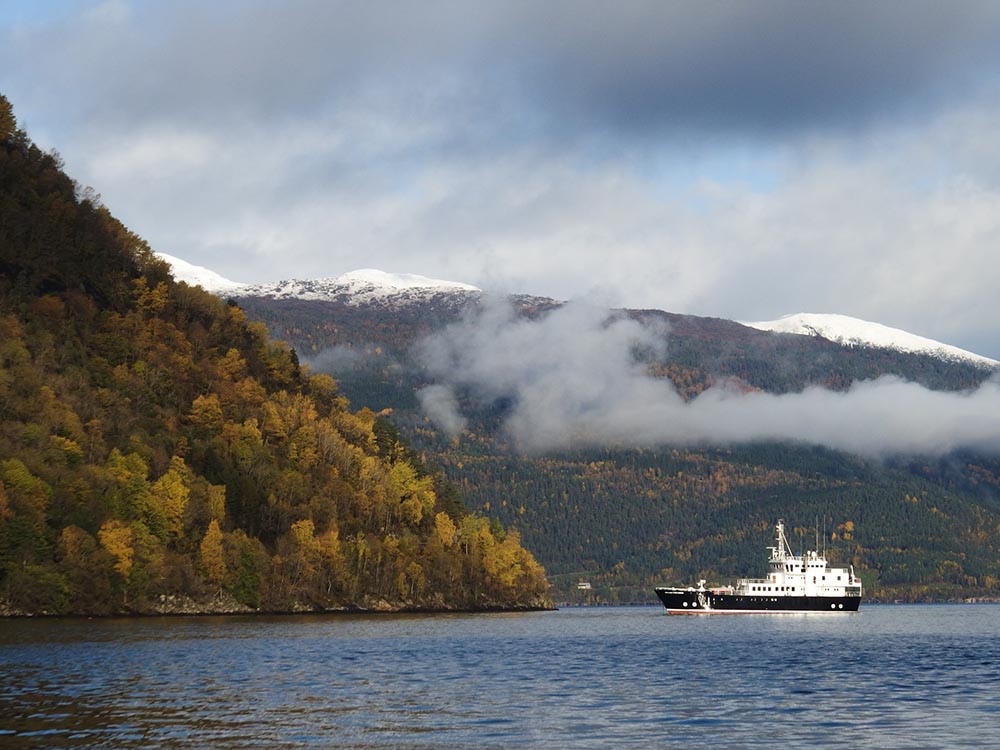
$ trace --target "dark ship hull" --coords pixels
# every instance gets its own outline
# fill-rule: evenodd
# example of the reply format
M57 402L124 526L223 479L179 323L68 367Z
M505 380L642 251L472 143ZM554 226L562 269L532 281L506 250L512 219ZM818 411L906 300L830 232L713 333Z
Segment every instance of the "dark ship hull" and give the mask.
M861 596L828 596L754 595L714 592L710 590L685 589L664 587L654 589L669 614L742 614L765 613L827 613L858 612Z

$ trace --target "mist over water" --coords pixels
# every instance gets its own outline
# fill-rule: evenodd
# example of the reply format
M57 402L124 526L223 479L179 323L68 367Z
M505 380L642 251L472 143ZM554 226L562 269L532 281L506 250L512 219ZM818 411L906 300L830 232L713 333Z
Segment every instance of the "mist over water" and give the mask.
M518 449L533 453L576 447L623 447L703 445L719 446L765 440L804 442L874 457L910 454L938 456L960 449L993 452L1000 450L1000 377L995 376L974 391L940 392L890 376L856 383L843 393L812 386L798 393L778 395L739 389L723 382L685 403L669 380L651 377L646 365L663 353L669 331L664 327L648 326L598 306L572 302L534 319L519 317L508 304L496 302L428 337L417 346L418 360L436 382L420 394L425 414L448 434L455 435L467 424L455 394L460 390L485 405L501 398L513 404L503 427Z

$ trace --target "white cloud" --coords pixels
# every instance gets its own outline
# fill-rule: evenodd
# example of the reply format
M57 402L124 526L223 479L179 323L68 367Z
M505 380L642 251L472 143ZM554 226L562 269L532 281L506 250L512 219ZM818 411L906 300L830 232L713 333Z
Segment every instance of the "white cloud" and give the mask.
M459 434L466 428L467 420L461 416L456 397L453 390L449 385L433 384L420 389L417 393L418 399L424 412L446 435L453 437Z
M133 183L137 186L147 182L153 177L157 180L173 180L180 176L189 177L196 172L205 171L217 165L216 159L224 148L211 134L162 129L130 134L129 138L101 144L90 157L90 173L97 184Z
M643 362L662 353L666 331L647 328L593 306L570 304L534 320L518 319L507 307L496 305L424 340L419 350L422 363L437 382L430 389L448 399L423 402L425 410L438 425L465 424L452 393L460 387L481 407L502 398L511 405L503 426L517 447L530 453L593 446L725 445L766 440L803 442L876 457L906 454L943 455L960 448L1000 452L1000 380L992 379L973 392L938 392L891 377L856 383L848 392L832 392L815 386L798 393L780 395L745 391L724 383L686 403L667 380L650 378Z

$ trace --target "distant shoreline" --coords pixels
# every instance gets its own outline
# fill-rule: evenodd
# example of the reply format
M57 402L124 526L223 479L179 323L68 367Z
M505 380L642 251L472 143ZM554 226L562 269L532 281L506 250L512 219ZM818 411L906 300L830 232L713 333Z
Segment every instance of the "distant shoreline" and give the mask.
M229 608L223 609L178 607L174 608L164 607L103 613L86 613L72 612L60 613L19 611L0 603L0 619L147 619L163 617L279 617L309 615L328 616L431 615L549 612L564 609L578 609L628 607L660 607L660 603L656 601L619 603L602 602L594 603L564 602L510 606L490 604L479 607L425 607L384 603L379 606L349 606L333 608L315 608L303 607L269 610L246 608ZM875 599L862 601L862 606L913 605L1000 604L1000 597L970 597L958 599L887 600Z

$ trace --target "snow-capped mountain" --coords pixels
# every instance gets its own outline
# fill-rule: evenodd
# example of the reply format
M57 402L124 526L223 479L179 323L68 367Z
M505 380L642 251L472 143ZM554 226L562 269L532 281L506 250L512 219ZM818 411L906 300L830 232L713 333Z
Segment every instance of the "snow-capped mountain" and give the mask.
M168 263L171 267L173 275L178 281L182 281L193 286L200 286L207 291L217 294L231 294L247 286L241 283L230 280L209 269L189 263L183 260L164 253L158 252L154 254Z
M295 299L336 301L356 305L400 305L430 300L444 296L465 298L481 295L481 290L473 285L430 278L414 274L394 274L372 269L361 269L335 277L303 280L297 279L281 281L274 283L244 286L239 292L240 296L266 297L276 299Z
M482 292L478 287L464 283L441 280L413 274L393 274L374 269L363 269L349 272L337 277L283 280L275 283L248 284L232 281L210 270L163 253L156 254L171 265L175 278L192 285L198 285L210 292L237 297L261 297L275 299L294 299L332 301L355 305L372 305L396 307L419 302L450 300L463 301L479 296Z
M292 299L329 301L356 306L368 306L385 309L397 309L419 303L429 303L436 306L457 307L480 298L483 292L473 285L430 278L414 274L395 274L372 269L357 270L335 277L285 280L274 283L248 284L232 281L210 270L163 253L156 254L171 265L175 278L219 295L287 300ZM947 361L969 362L982 367L1000 367L999 361L930 339L880 324L838 314L799 313L785 316L775 321L745 322L741 324L760 330L816 336L849 346L887 348L905 352L928 354ZM514 302L558 304L552 299L512 296Z
M930 339L877 323L837 314L799 313L784 316L778 320L758 322L743 322L743 325L761 330L816 336L849 346L862 346L892 349L905 352L928 354L945 360L970 362L985 367L995 367L1000 365L999 361Z

